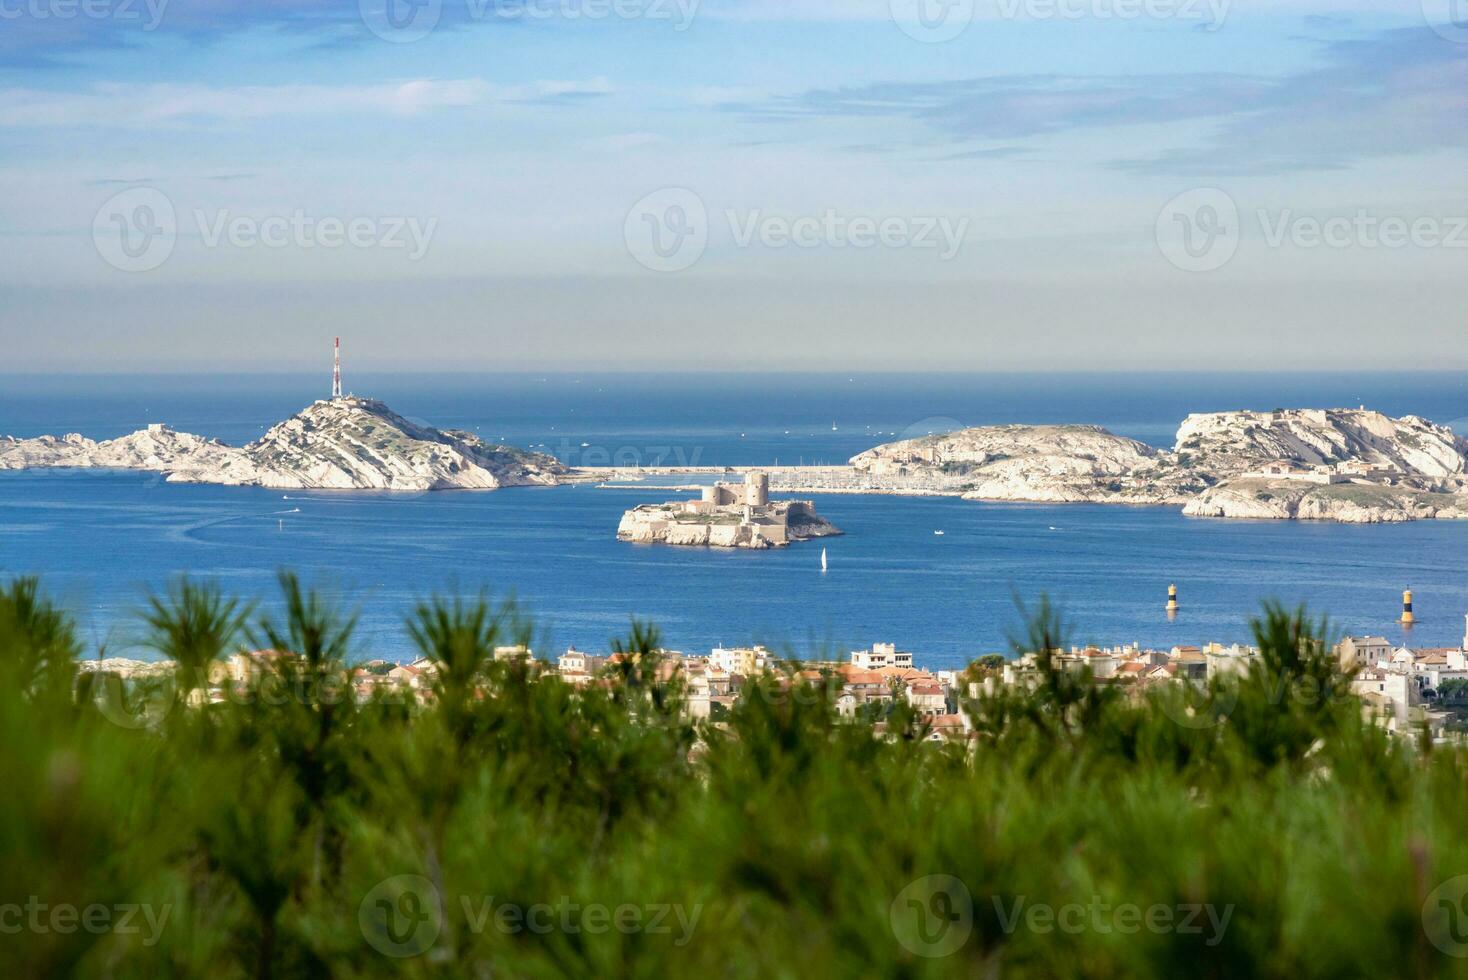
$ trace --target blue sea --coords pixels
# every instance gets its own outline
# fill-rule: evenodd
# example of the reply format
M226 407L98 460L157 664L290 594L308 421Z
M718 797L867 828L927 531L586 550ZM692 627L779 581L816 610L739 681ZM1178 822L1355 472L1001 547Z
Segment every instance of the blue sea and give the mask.
M1018 622L1017 604L1047 593L1061 605L1076 642L1171 644L1248 640L1248 619L1271 597L1327 614L1338 630L1408 639L1395 621L1403 588L1414 589L1419 622L1409 640L1422 646L1459 643L1468 611L1468 521L1366 526L1191 519L1165 507L987 504L944 499L832 495L817 498L818 509L848 534L828 541L829 571L820 572L820 542L762 554L620 544L613 533L624 508L672 496L667 491L575 487L402 495L169 485L153 474L91 471L0 472L0 574L34 573L77 616L89 641L116 655L149 657L135 619L147 596L181 573L211 577L271 610L277 569L292 568L358 615L361 656L412 658L402 620L415 603L443 591L513 596L537 623L539 653L552 656L567 645L599 651L637 615L659 624L668 647L689 652L756 641L801 657L832 656L882 640L894 642L934 668L958 666L980 653L1004 651ZM1359 405L1461 425L1468 412L1468 383L1457 374L869 375L358 375L348 385L415 419L557 454L572 464L732 465L837 463L883 440L959 426L1013 422L1089 422L1164 447L1189 411ZM101 440L156 422L242 444L323 394L324 376L0 376L0 434L80 433ZM1166 587L1180 586L1184 611L1172 622L1164 614Z

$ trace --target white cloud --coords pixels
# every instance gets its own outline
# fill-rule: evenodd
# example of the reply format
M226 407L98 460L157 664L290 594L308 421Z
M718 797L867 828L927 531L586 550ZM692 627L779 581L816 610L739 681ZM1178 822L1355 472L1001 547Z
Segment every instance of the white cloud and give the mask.
M411 115L442 108L460 108L499 103L554 100L608 94L614 89L604 77L585 81L546 81L514 86L495 86L479 78L451 80L423 79L372 85L300 85L213 87L184 84L143 85L102 83L84 92L61 92L21 88L0 89L0 126L18 127L121 126L148 126L187 123L196 120L243 120L288 116L334 115L344 113L387 113Z
M926 4L931 12L940 8L938 0L702 0L698 8L697 17L733 21L780 21L813 22L890 20L893 16L910 17ZM1446 4L1449 0L1231 0L1230 16L1266 16L1324 14L1347 15L1351 14L1392 15L1422 19L1424 2ZM974 20L1016 19L1010 11L1026 6L1009 0L953 0L955 11Z

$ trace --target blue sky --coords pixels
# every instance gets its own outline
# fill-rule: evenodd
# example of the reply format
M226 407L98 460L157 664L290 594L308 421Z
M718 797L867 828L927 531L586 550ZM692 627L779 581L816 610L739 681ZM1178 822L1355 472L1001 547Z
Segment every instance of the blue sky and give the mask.
M340 332L362 368L959 369L1459 367L1468 249L1468 30L1453 23L1449 1L951 0L892 0L588 0L436 0L396 10L407 31L390 28L382 2L287 2L83 0L0 0L0 325L10 370L294 369L320 363L320 347ZM1383 221L1414 229L1408 241L1382 239Z

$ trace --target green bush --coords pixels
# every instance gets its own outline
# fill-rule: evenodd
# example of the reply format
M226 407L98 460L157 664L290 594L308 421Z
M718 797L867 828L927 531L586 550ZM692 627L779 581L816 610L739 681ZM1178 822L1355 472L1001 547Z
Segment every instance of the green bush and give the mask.
M408 619L416 647L439 666L427 697L352 696L353 620L284 575L284 616L263 620L206 584L181 582L146 614L157 649L178 661L179 681L162 690L74 672L80 647L69 619L24 579L0 592L0 786L0 967L11 977L723 976L1313 977L1465 975L1468 848L1457 833L1468 807L1468 762L1459 748L1394 739L1367 723L1327 652L1325 627L1301 613L1268 606L1254 626L1262 657L1241 679L1127 695L1056 662L1066 631L1048 602L1035 607L1014 646L1039 653L1034 689L997 687L967 706L975 737L939 742L900 701L876 723L836 717L836 682L806 683L789 668L754 680L717 725L686 720L680 686L659 657L656 630L636 623L601 682L577 689L495 650L528 643L533 631L513 604L447 599L424 603ZM244 646L296 654L262 660L243 682L220 682L217 661Z

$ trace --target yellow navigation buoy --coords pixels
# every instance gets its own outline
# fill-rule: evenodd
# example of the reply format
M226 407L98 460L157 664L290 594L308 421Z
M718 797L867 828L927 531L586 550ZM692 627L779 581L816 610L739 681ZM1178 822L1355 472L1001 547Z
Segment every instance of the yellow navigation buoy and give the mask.
M1176 584L1171 584L1168 589L1168 594L1167 611L1170 613L1175 613L1179 610L1178 595L1178 588Z
M1400 621L1402 625L1409 626L1413 624L1415 620L1413 609L1413 592L1409 589L1404 591L1403 596L1403 610Z

